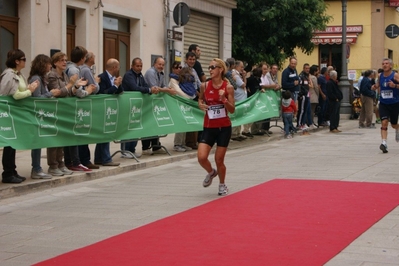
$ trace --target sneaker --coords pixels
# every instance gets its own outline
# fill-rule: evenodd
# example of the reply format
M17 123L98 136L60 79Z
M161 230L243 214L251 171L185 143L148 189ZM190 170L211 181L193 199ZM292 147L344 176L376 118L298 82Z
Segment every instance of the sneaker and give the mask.
M288 135L287 136L286 134L285 139L292 139L292 135L290 134Z
M219 184L219 189L218 194L219 196L223 196L228 194L228 189L226 185L224 184Z
M80 164L76 166L71 166L67 169L74 171L81 171L88 172L92 171L92 170L81 164Z
M142 151L142 155L153 155L153 151L151 149L147 149Z
M242 132L242 136L243 135L249 138L253 138L254 136L249 132Z
M376 124L381 124L381 119L376 119L376 123L375 121Z
M399 128L398 128L394 131L396 131L395 134L396 132L395 137L396 142L399 142Z
M48 174L52 175L53 176L63 176L64 174L62 170L58 168L49 168L48 170ZM64 168L66 168L65 166Z
M31 171L31 178L34 179L51 179L52 177L52 175L44 173L42 169L41 170L37 172L34 170Z
M180 152L184 152L187 150L180 145L175 145L173 148L174 151Z
M166 154L166 151L163 149L161 148L157 150L153 150L153 154Z
M12 183L17 184L22 182L24 181L20 179L15 176L11 176L7 177L3 177L2 179L2 183Z
M62 174L66 175L70 175L73 174L73 171L69 170L68 168L64 166L64 167L57 168L62 172Z
M125 153L121 155L121 158L132 159L134 158L132 154L128 153Z
M383 153L388 153L387 146L386 144L381 144L380 147L380 151L381 149Z
M191 151L194 149L185 145L182 145L183 148L187 151Z
M218 173L217 172L214 168L212 171L212 172L207 174L203 182L203 187L207 187L211 185L212 183L212 179L217 176Z

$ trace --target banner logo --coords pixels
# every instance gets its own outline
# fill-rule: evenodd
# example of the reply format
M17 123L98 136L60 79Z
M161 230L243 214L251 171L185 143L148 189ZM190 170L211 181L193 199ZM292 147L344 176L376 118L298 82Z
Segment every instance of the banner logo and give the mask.
M118 112L119 108L118 101L117 99L107 99L105 100L104 101L105 114L104 129L104 133L109 133L116 132L117 128L118 120Z
M255 108L262 112L262 113L266 113L269 112L269 109L268 109L266 104L262 101L258 99L257 99L255 103Z
M92 124L92 100L88 99L86 100L76 100L76 107L75 124L73 130L75 135L89 135L91 130Z
M143 129L142 120L142 116L143 116L142 112L143 104L143 99L141 98L130 98L130 108L129 119L128 130L136 130Z
M57 121L58 119L57 114L57 110L58 100L34 100L35 111L36 115L35 116L38 126L38 131L39 137L57 136L58 132Z
M11 115L10 110L10 106L8 105L8 101L0 101L0 105L2 110L0 112L0 136L4 138L5 139L16 139L16 135L15 130L13 117Z
M153 114L155 119L159 127L171 126L174 125L173 119L172 118L169 112L165 102L163 98L155 98L152 100L152 104Z
M197 119L195 117L193 113L193 109L192 107L181 102L177 101L177 105L178 105L181 112L186 121L187 124L197 124L199 123Z

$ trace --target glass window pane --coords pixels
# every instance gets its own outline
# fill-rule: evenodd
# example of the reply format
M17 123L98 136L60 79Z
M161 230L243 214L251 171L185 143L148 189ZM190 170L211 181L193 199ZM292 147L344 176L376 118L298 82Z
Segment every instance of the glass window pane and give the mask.
M68 8L67 11L67 25L75 25L75 10L73 9Z
M127 60L127 46L121 41L119 41L119 53L120 69L120 73L119 71L120 76L122 76L126 73L127 69L126 70Z
M0 15L15 17L19 16L18 15L17 10L17 2L19 1L9 0L0 0Z
M110 15L109 16L108 14L103 16L103 28L106 29L114 30L124 32L129 32L129 19L121 18Z
M14 36L11 32L7 30L2 27L0 27L0 72L1 74L6 67L5 64L7 57L7 55L8 51L12 50L14 45Z

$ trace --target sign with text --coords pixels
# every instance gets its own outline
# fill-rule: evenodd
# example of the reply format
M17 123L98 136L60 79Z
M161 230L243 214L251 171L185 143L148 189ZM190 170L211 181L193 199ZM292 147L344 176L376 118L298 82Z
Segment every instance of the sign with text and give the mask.
M0 147L10 146L16 149L32 149L50 147L58 147L96 143L103 143L115 140L127 140L173 133L198 131L202 130L205 113L198 108L198 103L192 100L166 94L150 95L137 92L126 92L120 95L95 95L82 99L73 97L56 99L28 98L16 101L10 96L0 96ZM243 101L236 103L236 109L234 114L229 114L234 126L245 124L279 116L280 94L274 91L267 91L263 93L258 93Z

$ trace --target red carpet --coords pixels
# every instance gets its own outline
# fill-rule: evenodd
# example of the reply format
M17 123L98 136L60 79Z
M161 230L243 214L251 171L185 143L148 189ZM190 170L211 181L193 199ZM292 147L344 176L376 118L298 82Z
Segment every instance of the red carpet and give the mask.
M393 184L347 182L337 181L281 180L273 180L175 215L163 219L83 248L70 252L37 264L42 265L185 265L241 265L323 265L399 204L399 185Z

